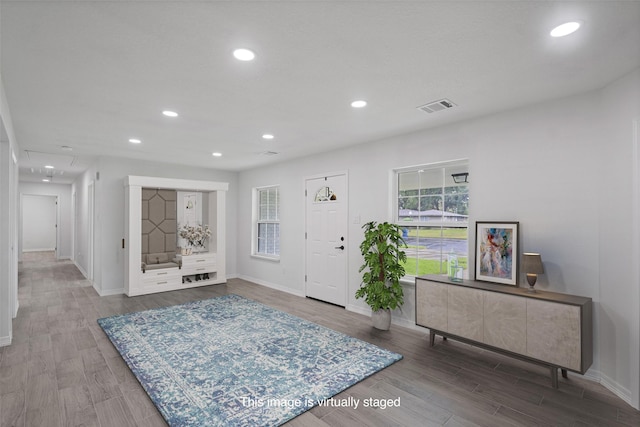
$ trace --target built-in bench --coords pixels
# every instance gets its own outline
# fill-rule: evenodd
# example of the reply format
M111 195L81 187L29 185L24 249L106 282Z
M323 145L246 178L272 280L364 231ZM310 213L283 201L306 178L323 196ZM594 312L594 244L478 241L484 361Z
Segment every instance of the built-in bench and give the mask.
M176 268L180 269L182 265L181 259L177 258L175 253L152 253L150 254L142 254L142 259L141 268L143 273L146 273L147 270L152 270L172 268Z

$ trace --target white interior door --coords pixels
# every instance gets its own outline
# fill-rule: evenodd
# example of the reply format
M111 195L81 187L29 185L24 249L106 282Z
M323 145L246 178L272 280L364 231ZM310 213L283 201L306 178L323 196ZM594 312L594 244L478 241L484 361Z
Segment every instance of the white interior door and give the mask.
M95 213L95 183L92 181L88 186L87 198L88 200L88 255L87 271L88 277L86 278L93 282L94 276L94 247L95 225L94 217Z
M23 195L22 200L22 249L24 252L45 251L55 251L57 239L57 196L29 195Z
M346 174L337 174L331 176L307 179L305 187L306 193L306 296L342 306L346 306L347 278L347 214L348 199L347 195Z

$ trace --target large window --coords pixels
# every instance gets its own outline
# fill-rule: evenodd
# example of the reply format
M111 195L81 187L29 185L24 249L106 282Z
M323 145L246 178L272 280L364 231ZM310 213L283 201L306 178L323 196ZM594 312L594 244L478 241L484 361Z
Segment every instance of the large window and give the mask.
M467 182L455 183L452 174L468 173L468 165L465 161L447 164L431 165L395 171L397 208L395 210L395 222L402 227L404 238L409 248L404 248L408 258L404 266L407 276L419 276L429 274L447 274L448 259L457 259L458 265L464 267L464 277L468 277L468 232L469 192Z
M280 222L279 215L280 209L279 205L280 203L279 186L268 187L258 188L254 190L254 208L255 215L254 228L253 251L254 255L278 258L280 254Z

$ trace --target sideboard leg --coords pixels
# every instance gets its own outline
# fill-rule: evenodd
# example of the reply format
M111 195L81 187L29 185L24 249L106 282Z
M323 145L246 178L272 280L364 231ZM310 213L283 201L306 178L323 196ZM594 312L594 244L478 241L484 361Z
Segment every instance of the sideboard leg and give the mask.
M555 367L551 367L550 369L551 377L552 387L556 389L558 388L558 375L557 368Z
M446 341L447 339L447 337L445 336L443 336L443 341Z
M432 348L435 344L435 340L436 334L432 331L430 331L430 345Z
M567 370L565 369L561 369L562 377L566 379L568 378L567 374Z

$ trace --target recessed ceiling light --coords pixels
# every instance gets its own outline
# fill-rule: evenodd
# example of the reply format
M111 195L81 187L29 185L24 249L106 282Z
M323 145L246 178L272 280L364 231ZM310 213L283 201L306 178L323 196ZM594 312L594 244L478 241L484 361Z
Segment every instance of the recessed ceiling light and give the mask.
M136 138L130 138L129 141L130 143L139 144L141 143L141 140Z
M363 100L356 100L351 103L351 106L354 108L362 108L366 106L367 104L367 102Z
M165 110L161 113L164 115L170 117L177 117L178 115L179 114L173 111L167 110Z
M215 157L221 157L222 155L222 153L216 152L215 152L211 154Z
M250 61L254 59L255 57L255 53L249 49L241 48L239 49L234 50L233 54L236 59L243 61Z
M563 37L568 35L576 31L580 28L581 24L578 22L568 22L554 28L549 34L553 37Z
M54 169L54 166L48 165L46 165L45 168L48 169Z
M274 135L270 134L264 134L263 133L262 138L265 139L269 140L274 139Z
M48 179L42 179L43 182L50 182L50 180Z

